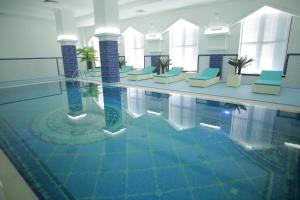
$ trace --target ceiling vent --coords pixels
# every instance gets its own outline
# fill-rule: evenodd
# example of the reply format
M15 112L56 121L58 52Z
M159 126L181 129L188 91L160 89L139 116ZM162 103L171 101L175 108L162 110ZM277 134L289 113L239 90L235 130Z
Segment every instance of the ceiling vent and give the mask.
M41 2L45 3L49 3L56 4L59 2L55 0L45 0Z
M229 27L208 27L210 28L206 28L204 32L205 35L223 35L230 34L230 32Z

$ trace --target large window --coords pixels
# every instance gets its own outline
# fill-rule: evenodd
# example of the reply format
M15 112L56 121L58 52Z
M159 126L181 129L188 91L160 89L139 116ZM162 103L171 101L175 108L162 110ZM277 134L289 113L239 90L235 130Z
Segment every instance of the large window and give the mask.
M182 67L183 67L185 71L196 71L197 69L198 52L199 32L199 27L193 24L182 19L180 19L172 25L169 29L169 50L170 58L172 61L173 66Z
M144 38L143 34L134 29L130 27L124 32L124 33L125 53L125 58L127 62L127 65L133 66L135 68L144 68Z
M291 16L288 14L272 8L266 6L247 17L243 20L242 25L240 44L240 56L245 56L245 55L249 58L253 58L256 60L251 65L243 69L242 72L248 74L260 74L262 70L283 70L286 54L291 20Z

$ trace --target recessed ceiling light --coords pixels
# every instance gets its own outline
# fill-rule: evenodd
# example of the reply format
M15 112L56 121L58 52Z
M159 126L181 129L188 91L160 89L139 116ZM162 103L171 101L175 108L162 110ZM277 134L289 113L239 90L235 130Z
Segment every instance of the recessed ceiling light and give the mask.
M136 10L136 13L144 13L146 11L142 10Z

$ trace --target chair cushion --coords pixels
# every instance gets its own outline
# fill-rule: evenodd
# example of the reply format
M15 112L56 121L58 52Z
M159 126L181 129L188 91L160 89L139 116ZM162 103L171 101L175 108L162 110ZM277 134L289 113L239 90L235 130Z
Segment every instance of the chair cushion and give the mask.
M165 74L155 75L155 77L165 78L177 76L177 74L166 74L168 73Z
M120 69L120 73L126 73L133 69L133 66L123 66L121 70Z
M207 68L203 71L202 75L213 78L217 76L219 72L219 68Z
M154 71L156 67L152 66L148 67L145 68L145 69L141 71L133 72L129 73L129 75L144 75L149 74L154 72L152 71Z
M280 86L281 85L281 81L279 80L280 81L274 80L264 80L258 79L260 80L255 81L255 84L262 85L267 85Z
M198 75L196 76L191 77L188 79L197 80L208 80L216 77L207 76L203 75Z
M182 67L174 67L169 71L165 73L168 74L172 74L177 75L181 73L182 73L183 69Z
M262 80L273 80L280 81L281 79L282 71L267 71L263 70L261 73L260 78Z

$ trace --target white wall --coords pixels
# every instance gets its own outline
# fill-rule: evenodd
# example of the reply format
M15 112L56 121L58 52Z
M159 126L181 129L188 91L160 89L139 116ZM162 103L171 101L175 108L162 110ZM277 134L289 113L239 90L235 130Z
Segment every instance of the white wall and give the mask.
M147 34L149 30L150 24L153 24L158 31L163 32L178 19L182 18L200 26L199 45L199 54L237 54L239 51L240 29L240 21L245 17L263 6L267 5L266 1L260 0L236 0L228 2L218 3L206 6L196 6L160 13L149 15L144 17L122 20L120 24L122 32L129 26L132 26L136 29L145 34ZM204 34L204 28L210 26L213 16L215 12L219 13L222 25L229 25L231 34L226 37L226 50L215 50L211 49L211 44L210 40L215 40L218 38L211 38L205 35ZM300 73L300 56L295 57L291 57L289 63L287 70L287 75L284 81L284 85L290 87L300 87L300 79L298 77ZM300 53L300 17L295 16L292 23L288 51L288 53ZM274 0L268 1L268 5L281 10L289 12L293 14L300 15L300 1L294 0ZM228 57L224 57L223 64L223 76L222 81L226 81L226 76L231 73L234 73L232 67L227 64ZM162 42L162 54L168 54L169 46L168 32L163 33L164 39ZM209 63L209 57L201 57L199 61L199 71L201 72ZM258 77L254 76L243 76L242 80L244 84L252 84ZM145 55L149 55L151 51L151 47L145 42ZM124 49L120 50L120 55L124 55Z
M60 45L56 41L56 30L54 21L37 19L35 18L0 15L0 25L1 29L0 34L0 58L5 58L52 57L62 56L61 55ZM35 78L42 77L48 77L57 75L56 60L45 59L47 60L36 60L14 61L0 61L0 81L14 80Z

